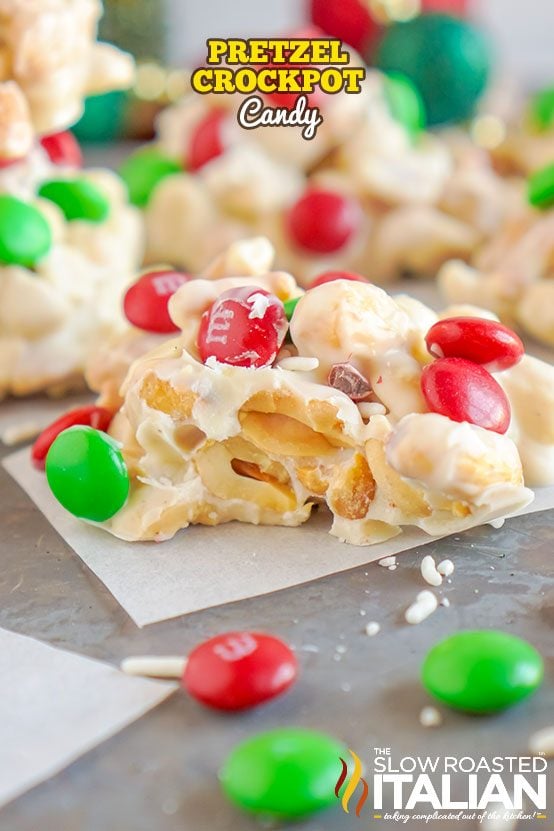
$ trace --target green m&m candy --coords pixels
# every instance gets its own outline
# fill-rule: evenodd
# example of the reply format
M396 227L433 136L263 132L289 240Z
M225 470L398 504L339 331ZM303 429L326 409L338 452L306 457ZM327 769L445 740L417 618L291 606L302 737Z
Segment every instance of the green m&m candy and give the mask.
M52 235L50 227L44 216L37 208L9 195L0 195L0 263L11 265L19 265L31 268L50 251L52 244Z
M47 455L45 467L48 483L54 495L64 508L77 517L99 522L105 521L117 513L126 502L129 491L129 474L121 452L116 442L105 433L88 426L74 426L59 434L53 443Z
M75 179L57 179L46 182L39 188L39 195L43 198L55 203L62 211L67 221L82 220L94 223L104 222L109 217L110 207L107 199L93 183L83 178Z
M152 194L156 187L164 178L182 171L181 165L176 161L154 147L147 147L134 152L122 165L119 172L127 186L130 200L135 206L145 207L149 201Z
M554 163L553 163L531 174L528 181L528 197L531 204L536 207L545 210L554 206Z
M412 139L415 140L425 128L425 107L421 96L417 88L411 80L400 72L389 72L384 77L384 91L388 106L395 120L402 124Z
M283 305L284 305L285 312L287 319L289 323L292 318L295 309L298 303L301 298L301 296L285 301Z
M255 736L238 745L229 755L220 773L222 788L229 799L245 811L267 816L293 819L303 817L328 807L336 802L335 788L341 769L340 756L344 757L346 749L340 742L325 734L301 728L278 728Z
M466 21L444 14L423 14L407 22L393 24L387 29L378 47L374 65L386 72L398 72L408 77L422 96L428 123L432 125L460 121L472 115L476 104L487 84L490 71L489 47L483 35Z
M437 699L455 709L473 713L490 713L502 710L527 697L537 689L543 679L543 661L537 650L525 641L515 636L495 630L461 631L437 644L427 655L422 668L422 682L427 691Z
M531 100L530 107L531 116L538 129L544 131L554 128L554 85L541 90L535 94Z

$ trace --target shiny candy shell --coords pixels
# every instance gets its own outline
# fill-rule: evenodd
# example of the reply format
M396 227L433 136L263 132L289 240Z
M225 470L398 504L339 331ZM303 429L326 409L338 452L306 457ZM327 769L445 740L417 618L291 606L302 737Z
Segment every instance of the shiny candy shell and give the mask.
M425 127L425 107L419 91L412 81L401 73L391 72L384 75L384 90L386 101L395 120L401 123L414 141L421 134Z
M276 729L256 735L235 747L226 760L220 772L220 781L227 797L245 811L271 817L290 819L305 817L336 803L335 787L341 771L340 758L345 756L346 748L337 740L323 733L299 728L290 727Z
M75 425L86 425L103 432L107 431L114 414L105 408L92 405L77 408L61 416L42 431L33 445L31 455L34 466L42 470L44 469L46 457L53 442L61 432Z
M362 220L362 212L359 203L350 196L327 190L310 189L291 207L287 219L287 226L290 237L299 248L313 253L322 254L335 252L343 248L360 229Z
M505 433L509 426L511 415L510 404L501 386L483 367L462 358L441 358L424 367L421 377L421 390L430 411L443 415L457 422L467 422L501 434Z
M184 688L195 698L207 706L222 710L239 710L253 707L281 694L290 687L297 677L297 661L291 650L284 642L273 636L248 632L231 632L215 637L197 646L188 657L182 681Z
M109 436L89 426L73 426L58 435L51 446L47 456L45 466L48 483L54 495L64 508L77 517L99 522L105 521L117 513L126 502L129 491L129 475L121 452L116 442Z
M288 324L283 303L275 296L266 291L253 286L231 289L222 293L202 316L198 337L198 347L202 361L206 362L210 358L215 358L218 362L243 367L261 368L272 364L283 342L288 328Z
M498 322L474 317L455 317L441 320L434 324L426 335L427 348L434 357L459 357L481 365L490 372L508 369L520 361L524 353L524 346L520 339L512 330Z
M554 163L551 164L532 173L528 182L528 197L531 204L540 209L545 210L554 206Z
M436 698L453 708L474 713L490 713L505 709L532 694L541 683L543 676L543 661L537 650L524 640L510 634L493 630L460 631L437 644L426 656L422 669L422 682L427 691Z
M80 146L75 136L69 131L66 131L42 137L40 143L48 155L52 163L61 166L66 166L76 168L82 167L83 160Z
M163 334L169 334L180 330L171 319L168 309L168 301L179 288L191 279L189 275L172 270L154 270L143 274L126 292L123 303L125 316L132 325L144 331Z
M223 153L225 149L222 134L223 125L229 117L228 112L222 109L213 109L197 125L191 136L185 160L185 167L192 171L197 171L210 161Z
M15 197L6 194L0 196L0 263L25 266L31 268L50 251L52 244L52 235L50 227L46 219L38 209Z
M63 213L67 221L81 220L93 223L99 223L104 221L109 217L110 207L108 200L95 184L83 178L75 179L57 179L46 182L39 188L39 195L43 198L55 203Z

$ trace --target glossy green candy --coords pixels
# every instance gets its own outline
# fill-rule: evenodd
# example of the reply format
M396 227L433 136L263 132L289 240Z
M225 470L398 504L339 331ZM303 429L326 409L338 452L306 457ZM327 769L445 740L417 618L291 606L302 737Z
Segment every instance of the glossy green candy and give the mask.
M55 203L62 211L67 221L82 220L94 223L104 222L109 217L110 207L107 199L93 183L83 178L74 179L57 179L46 182L39 188L39 195L43 198Z
M428 124L433 125L463 120L472 115L476 104L487 84L490 71L490 60L488 44L481 32L466 21L444 14L422 14L410 21L391 25L386 31L379 45L375 58L375 65L383 71L402 73L410 79L422 96Z
M115 441L105 433L87 426L74 426L59 434L53 443L46 458L46 474L49 485L54 495L66 510L78 517L99 522L107 520L118 512L125 504L129 491L129 475L121 453Z
M545 131L554 127L554 86L552 86L541 90L535 94L531 100L530 110L534 122L540 130Z
M337 801L334 790L341 771L340 757L344 757L346 749L340 742L325 734L301 728L278 728L255 736L238 745L228 757L220 773L221 784L227 797L245 811L267 816L285 818L296 818L303 817L330 806Z
M529 643L515 636L495 630L462 631L442 641L429 652L422 667L422 682L427 691L436 698L455 709L475 713L491 713L507 708L528 696L537 689L543 679L543 662L541 656Z
M421 96L417 88L411 80L401 73L395 72L385 74L384 83L384 90L389 108L395 120L402 124L413 140L417 139L425 127L426 120L425 115L425 107Z
M545 210L554 206L554 163L532 173L528 181L528 197L531 204L536 207Z
M124 162L119 171L128 188L130 202L139 207L145 207L158 184L166 177L182 171L181 165L173 159L167 156L155 147L146 147L135 152Z
M12 265L19 265L31 268L50 251L52 244L52 236L49 224L43 215L37 208L9 195L0 195L0 263Z
M301 297L297 297L292 299L291 299L284 302L284 307L286 316L289 323L292 318L295 309Z

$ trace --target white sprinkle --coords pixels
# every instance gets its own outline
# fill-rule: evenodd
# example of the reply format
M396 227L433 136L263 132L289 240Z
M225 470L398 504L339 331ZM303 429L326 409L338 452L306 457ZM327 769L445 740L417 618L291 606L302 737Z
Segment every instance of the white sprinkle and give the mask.
M496 817L495 815L489 816L485 816L479 826L484 831L515 831L519 821L517 816L507 816L498 814Z
M367 612L365 610L361 609L360 610L360 616L364 617L365 615L366 617Z
M450 559L446 559L442 561L437 565L437 571L445 577L450 577L453 573L455 569L454 563Z
M397 569L397 565L395 564L388 567L389 572L390 571L395 571Z
M186 665L187 659L181 656L143 656L139 657L132 657L122 660L120 667L121 671L127 674L147 677L179 679L182 675Z
M479 594L479 589L475 589L474 592L475 594Z
M207 358L205 362L206 366L215 371L221 371L221 366L218 361L216 357L212 355ZM209 389L211 390L211 385L209 385Z
M29 421L21 424L16 424L6 427L1 436L2 442L7 446L13 446L31 439L40 434L43 428L36 422Z
M291 356L293 357L286 357L280 360L276 366L281 369L292 371L311 371L317 369L319 366L319 360L315 357Z
M420 623L433 613L437 609L438 603L437 597L431 591L425 590L418 594L416 600L405 612L405 618L408 623L414 625Z
M442 606L447 608L450 607L450 601L447 597L443 597L440 602Z
M542 754L548 758L554 758L554 725L542 729L532 734L529 740L529 750L535 755L540 755Z
M375 621L372 621L367 624L365 628L365 632L367 636L372 637L378 634L381 628L379 623Z
M317 654L318 652L319 654L319 647L313 644L305 644L300 647L300 651Z
M374 415L386 415L387 411L386 407L382 404L378 402L359 402L358 407L359 411L362 418L369 418Z
M260 293L255 293L250 296L247 302L251 307L248 317L249 319L264 318L266 312L269 306L270 302L268 297Z
M347 652L347 648L344 644L340 644L335 647L335 651L339 654L344 654Z
M392 556L386 557L378 561L378 564L383 567L389 568L391 566L396 565L396 556Z
M442 723L442 716L439 710L432 706L425 706L420 713L419 720L422 726L427 727L439 727Z
M420 566L423 579L430 585L436 587L442 585L442 577L438 570L437 570L434 558L430 555L426 555L423 559Z
M340 687L342 691L346 693L350 692L352 688L350 683L346 682L343 682Z

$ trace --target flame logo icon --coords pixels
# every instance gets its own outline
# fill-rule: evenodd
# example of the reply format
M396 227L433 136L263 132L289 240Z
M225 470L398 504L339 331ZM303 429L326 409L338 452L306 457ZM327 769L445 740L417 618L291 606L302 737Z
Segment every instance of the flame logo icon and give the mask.
M349 752L354 762L354 768L341 799L341 804L344 811L349 814L349 803L351 798L360 782L362 783L363 789L355 810L356 817L360 817L361 812L368 796L368 784L362 776L362 764L360 758L349 748ZM342 766L342 770L335 787L335 794L338 799L340 791L348 776L348 766L344 759L339 756Z

